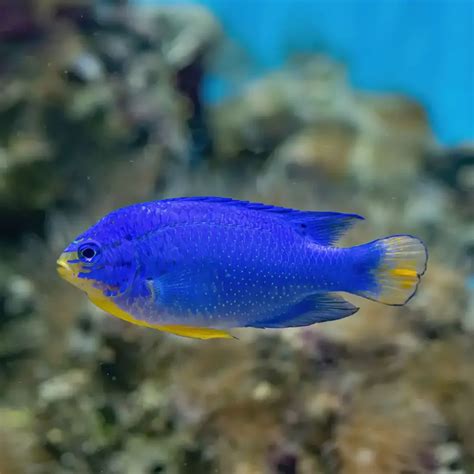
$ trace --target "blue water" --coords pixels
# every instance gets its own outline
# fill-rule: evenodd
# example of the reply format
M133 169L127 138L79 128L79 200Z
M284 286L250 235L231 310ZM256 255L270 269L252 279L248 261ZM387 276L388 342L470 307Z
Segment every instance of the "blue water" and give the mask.
M432 126L439 140L448 145L474 139L474 0L328 0L324 1L298 0L205 0L190 2L179 0L136 0L142 3L178 4L193 3L207 6L220 20L229 34L248 50L260 70L269 70L279 67L292 53L302 51L326 52L348 65L351 83L357 88L370 91L406 93L420 101L428 110ZM208 100L218 100L225 89L222 78L212 77L206 87Z

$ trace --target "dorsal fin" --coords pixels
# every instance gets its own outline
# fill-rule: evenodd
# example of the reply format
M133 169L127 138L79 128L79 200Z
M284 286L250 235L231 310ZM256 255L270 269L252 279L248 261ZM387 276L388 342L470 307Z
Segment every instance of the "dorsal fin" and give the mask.
M364 219L360 215L332 212L315 212L295 211L295 214L288 219L296 226L299 233L306 235L319 245L328 246L332 245L358 220Z
M205 202L220 205L244 208L250 210L268 213L294 225L296 231L302 235L306 235L318 244L326 246L334 244L357 220L365 219L360 215L334 212L304 211L258 203L236 200L230 198L216 197L210 197L189 197L169 199L161 202L176 202L180 201L187 202Z

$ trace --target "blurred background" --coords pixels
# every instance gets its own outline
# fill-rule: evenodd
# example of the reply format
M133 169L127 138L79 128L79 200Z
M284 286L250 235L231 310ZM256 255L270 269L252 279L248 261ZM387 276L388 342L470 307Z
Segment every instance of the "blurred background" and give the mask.
M123 0L0 0L0 473L223 474L473 474L474 463L474 3L470 0L301 1L281 0L129 1ZM342 242L348 246L396 232L420 235L430 249L429 267L416 296L405 308L389 307L351 298L361 309L355 318L293 330L241 330L234 341L194 341L127 324L98 310L79 292L56 276L55 260L67 243L108 211L133 202L186 195L220 195L304 209L356 212L367 217Z

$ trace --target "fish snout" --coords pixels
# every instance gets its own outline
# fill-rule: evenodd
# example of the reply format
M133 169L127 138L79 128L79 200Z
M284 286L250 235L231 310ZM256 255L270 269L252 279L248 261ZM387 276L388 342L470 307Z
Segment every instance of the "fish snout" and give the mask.
M57 268L56 268L59 275L66 280L70 281L73 277L74 273L69 263L68 262L68 258L69 260L70 256L66 254L62 254L56 262Z

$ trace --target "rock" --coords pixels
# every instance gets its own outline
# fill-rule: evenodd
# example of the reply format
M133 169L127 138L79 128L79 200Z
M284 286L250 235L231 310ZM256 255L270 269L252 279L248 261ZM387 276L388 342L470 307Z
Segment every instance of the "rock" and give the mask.
M474 145L467 143L458 147L442 150L438 150L437 153L433 153L428 156L426 164L428 172L451 189L455 190L460 195L462 202L466 202L470 203L474 202Z
M351 103L350 93L345 82L344 73L338 65L323 57L316 57L271 74L249 85L237 97L212 108L209 112L212 132L216 139L216 156L222 160L245 158L250 152L256 155L263 153L266 157L279 144L302 126L316 124L327 120L336 121L340 118L344 124L351 119L346 112L342 115L343 105L347 99Z
M424 464L423 456L439 438L439 429L442 425L442 420L434 407L427 401L406 394L403 387L393 387L381 385L368 392L364 390L360 397L355 396L353 403L348 405L346 415L337 428L335 444L341 461L341 472L354 473L383 472L389 474L405 471L424 472L432 467ZM386 436L385 429L391 434ZM376 391L384 391L383 395Z
M270 157L258 181L258 190L264 194L270 194L283 182L305 182L318 185L320 189L349 181L349 158L357 133L349 124L324 122L292 135L280 145L276 149Z
M79 370L72 370L66 373L54 377L54 378L44 381L39 387L39 402L46 406L54 403L71 399L79 395L87 386L90 383L89 376L86 372Z

